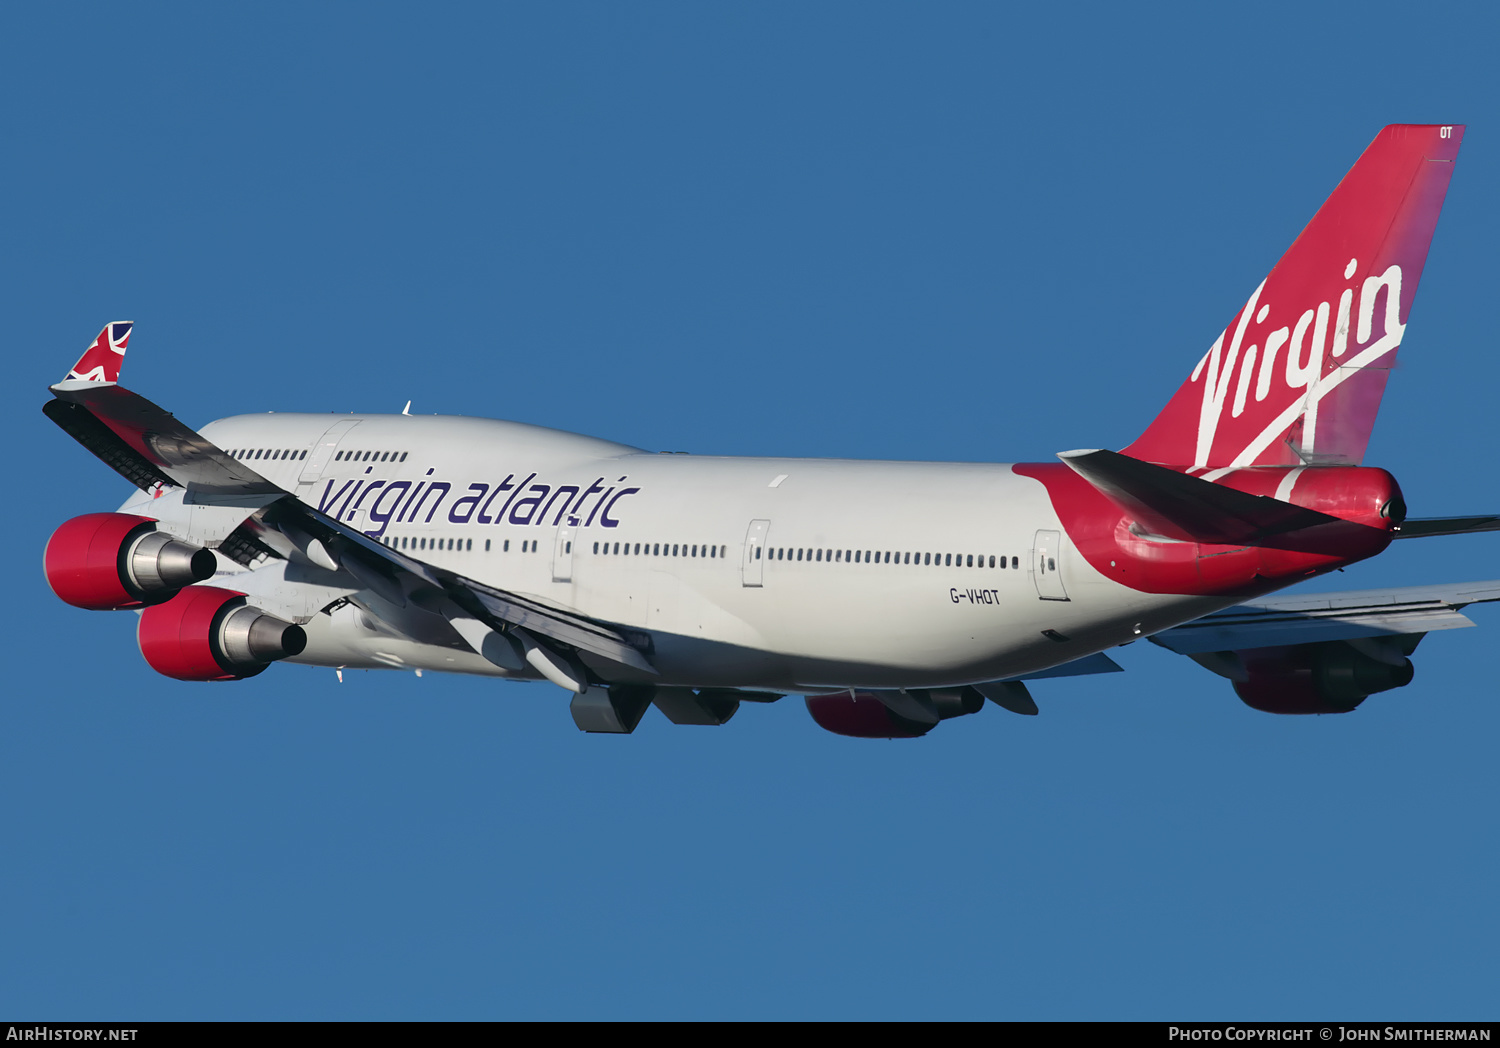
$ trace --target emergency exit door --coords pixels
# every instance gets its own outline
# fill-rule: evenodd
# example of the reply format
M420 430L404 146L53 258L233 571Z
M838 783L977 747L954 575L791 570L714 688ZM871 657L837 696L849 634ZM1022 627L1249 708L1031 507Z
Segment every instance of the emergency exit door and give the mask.
M1062 537L1059 531L1038 530L1035 537L1032 562L1034 582L1040 599L1065 601L1069 600L1063 584L1061 569L1062 562L1061 555Z

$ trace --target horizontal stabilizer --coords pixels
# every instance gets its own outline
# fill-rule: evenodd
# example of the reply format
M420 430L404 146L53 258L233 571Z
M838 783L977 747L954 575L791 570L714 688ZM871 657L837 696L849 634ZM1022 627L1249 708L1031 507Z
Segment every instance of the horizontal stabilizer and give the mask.
M1106 450L1062 452L1059 458L1151 533L1167 538L1214 544L1251 545L1265 539L1330 523L1343 523L1338 518L1268 497L1249 494L1167 468Z
M1479 515L1465 517L1443 518L1408 518L1392 531L1392 538L1415 538L1448 536L1500 530L1500 515Z
M1153 643L1184 655L1418 634L1474 625L1460 610L1470 604L1500 601L1500 581L1306 595L1241 605L1162 632L1149 638Z

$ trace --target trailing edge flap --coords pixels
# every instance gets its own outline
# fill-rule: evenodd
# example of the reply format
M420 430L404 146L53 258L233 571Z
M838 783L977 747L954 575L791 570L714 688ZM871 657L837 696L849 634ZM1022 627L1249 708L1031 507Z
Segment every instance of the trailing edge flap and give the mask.
M1173 539L1227 545L1252 545L1264 539L1329 523L1350 524L1338 518L1265 496L1257 496L1107 450L1063 452L1057 457L1153 534Z
M1019 680L1004 680L977 684L973 686L981 695L1005 709L1021 715L1034 716L1039 714L1039 709L1024 683Z
M1448 536L1500 530L1500 515L1478 515L1465 517L1445 518L1408 518L1392 530L1392 537L1397 539Z
M1459 610L1470 604L1500 601L1500 580L1493 581L1295 596L1240 605L1149 637L1153 643L1184 655L1418 634L1475 625Z
M81 385L70 383L52 387L56 399L43 408L48 417L122 475L146 489L163 480L185 489L187 504L233 506L257 509L287 495L285 491L236 460L158 406L122 386L107 384Z
M534 634L654 675L656 671L642 653L645 641L579 615L491 587L402 554L310 507L234 458L152 402L118 385L74 382L51 387L56 399L44 405L44 413L88 450L144 491L159 483L184 487L186 504L244 507L248 513L258 510L251 527L283 530L293 541L315 539L363 586L396 606L404 605L407 592L424 584L444 590L469 612L493 627L520 626Z

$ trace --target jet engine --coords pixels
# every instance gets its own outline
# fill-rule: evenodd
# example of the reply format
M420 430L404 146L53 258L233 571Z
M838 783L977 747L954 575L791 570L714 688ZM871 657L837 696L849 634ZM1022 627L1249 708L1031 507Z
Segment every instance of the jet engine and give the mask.
M48 543L44 558L45 573L52 590L66 603L89 610L115 610L159 604L170 599L184 587L211 577L217 565L213 552L175 539L157 530L155 519L122 513L97 513L75 517L57 528Z
M893 701L889 704L871 691L850 691L806 696L806 705L811 716L820 727L835 734L863 738L911 738L923 736L941 720L977 712L984 705L984 697L972 688L962 688L890 693ZM899 703L904 712L898 714L891 706Z
M165 603L146 608L141 614L138 632L139 647L149 665L163 675L188 681L215 681L243 679L262 672L271 662L303 652L307 636L301 627L284 621L248 604L244 594L214 587L190 586Z
M1241 700L1254 709L1279 714L1324 714L1352 712L1368 695L1409 685L1415 673L1406 653L1392 647L1368 642L1360 646L1342 641L1286 647L1253 649L1236 652L1243 671L1231 678Z

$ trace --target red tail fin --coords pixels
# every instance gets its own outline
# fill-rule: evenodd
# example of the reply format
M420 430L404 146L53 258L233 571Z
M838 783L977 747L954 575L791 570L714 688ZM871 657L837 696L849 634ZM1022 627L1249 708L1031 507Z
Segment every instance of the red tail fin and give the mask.
M133 322L111 322L105 326L64 380L98 383L114 383L118 381Z
M1258 465L1357 464L1361 461L1421 274L1464 130L1462 125L1391 125L1382 130L1148 429L1125 453L1149 461L1201 470Z

